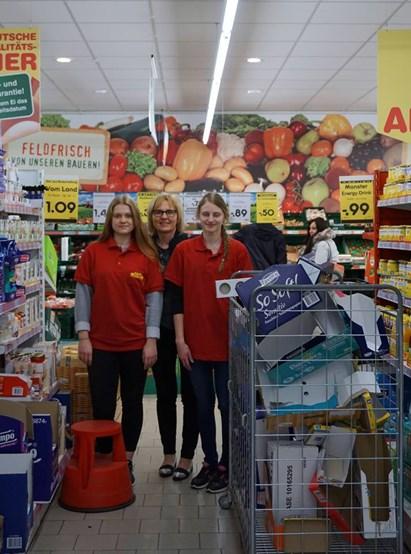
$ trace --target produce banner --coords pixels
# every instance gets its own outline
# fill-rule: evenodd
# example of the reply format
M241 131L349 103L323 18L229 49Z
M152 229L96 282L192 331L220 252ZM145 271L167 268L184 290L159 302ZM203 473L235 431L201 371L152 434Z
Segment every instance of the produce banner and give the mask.
M378 52L377 111L378 121L377 126L380 133L411 144L411 101L410 97L411 79L410 71L411 49L411 30L383 30L378 33Z
M39 28L33 27L31 28L6 28L0 29L0 144L6 145L12 140L40 131L40 49Z
M10 143L7 150L7 158L18 168L37 168L44 169L45 175L62 176L72 175L77 177L81 183L106 183L109 142L110 138L109 133L102 129L91 129L77 130L53 128L44 128L39 132L32 136L19 139Z
M44 184L45 188L44 201L44 206L45 220L72 221L76 221L78 217L79 187L78 179L74 179L70 177L62 178L46 179Z
M373 176L352 176L350 177L340 177L340 184L341 206L341 222L369 221L373 221L374 215L373 180Z
M302 114L297 114L286 121L274 121L257 114L223 114L215 116L212 131L207 145L202 144L203 124L193 125L174 116L166 116L165 121L169 136L168 149L164 148L165 135L163 117L156 118L158 146L149 134L148 117L137 121L123 120L103 123L111 134L108 179L99 187L83 181L82 190L101 192L157 192L184 193L185 213L189 223L193 221L196 207L193 203L207 191L212 190L235 195L263 192L276 193L279 214L302 214L307 207L323 207L327 213L340 213L340 176L364 176L401 162L402 143L390 137L380 135L371 123L364 121L353 125L343 114L327 114L318 121L312 121ZM59 116L50 114L46 117L56 122L60 118L63 125L70 123ZM239 223L244 207L238 206L233 209Z

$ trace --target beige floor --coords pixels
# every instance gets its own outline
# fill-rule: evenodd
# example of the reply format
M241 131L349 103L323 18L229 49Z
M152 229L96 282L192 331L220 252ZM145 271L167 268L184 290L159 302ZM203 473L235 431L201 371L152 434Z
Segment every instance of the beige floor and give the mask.
M135 459L136 482L134 486L136 501L133 505L118 511L93 514L86 514L67 511L59 507L56 500L51 505L29 552L39 554L65 554L73 551L77 554L91 554L119 552L138 554L158 552L162 554L242 554L237 522L232 510L222 510L217 503L218 496L190 489L189 480L178 484L169 479L163 479L158 476L158 468L162 460L162 450L158 430L155 408L155 397L145 397L145 417L143 429ZM200 469L202 457L201 448L198 447L195 462L195 470ZM181 423L181 412L178 419Z

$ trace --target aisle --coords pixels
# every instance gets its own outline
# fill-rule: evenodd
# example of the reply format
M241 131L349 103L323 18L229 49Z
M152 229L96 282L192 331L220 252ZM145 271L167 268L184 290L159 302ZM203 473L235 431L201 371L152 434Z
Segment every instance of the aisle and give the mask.
M159 478L157 471L162 459L162 451L158 432L155 407L155 397L145 397L145 420L138 450L134 460L136 481L134 488L136 495L136 502L131 506L120 511L92 514L77 513L64 510L54 501L48 512L30 553L43 554L76 552L76 554L108 553L121 551L128 554L158 553L167 554L242 554L236 520L233 513L219 509L216 496L202 491L195 491L190 488L189 481L178 484L169 479ZM202 457L200 448L198 448L195 464L195 471L199 469Z

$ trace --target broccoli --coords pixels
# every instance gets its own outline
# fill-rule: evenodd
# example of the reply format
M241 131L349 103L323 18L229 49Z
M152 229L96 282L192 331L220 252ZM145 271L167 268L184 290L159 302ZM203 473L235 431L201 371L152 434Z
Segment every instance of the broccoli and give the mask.
M139 152L134 151L130 151L126 154L128 161L127 171L138 174L142 178L145 176L154 172L157 166L157 163L153 156L149 155Z
M311 178L324 176L328 170L330 165L330 160L328 157L310 156L305 162L305 167L307 171L307 175Z
M71 127L70 126L70 120L66 119L60 114L44 114L41 118L41 127L67 128Z

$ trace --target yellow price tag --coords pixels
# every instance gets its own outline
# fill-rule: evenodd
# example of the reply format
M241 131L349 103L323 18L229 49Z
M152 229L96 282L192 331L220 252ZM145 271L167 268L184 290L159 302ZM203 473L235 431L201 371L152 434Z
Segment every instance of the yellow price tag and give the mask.
M73 221L77 221L78 217L78 207L79 183L78 179L66 178L60 179L46 179L45 183L44 206L45 220Z
M159 194L155 192L141 192L137 194L137 206L141 216L143 222L147 224L148 218L148 207L153 199Z
M373 178L369 176L360 177L356 176L350 177L340 177L340 209L341 221L373 221L374 213L373 184Z
M277 193L261 192L263 193L257 193L256 200L256 223L275 223L279 221L279 209L278 198Z

